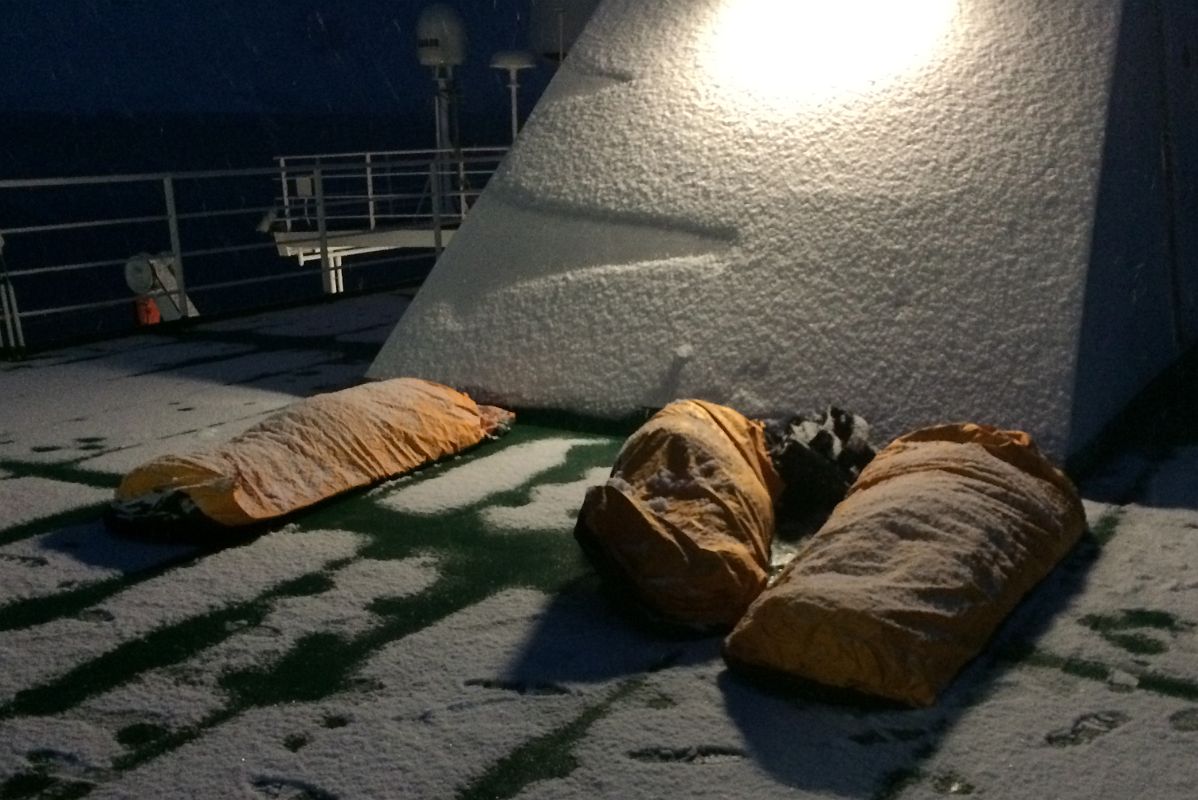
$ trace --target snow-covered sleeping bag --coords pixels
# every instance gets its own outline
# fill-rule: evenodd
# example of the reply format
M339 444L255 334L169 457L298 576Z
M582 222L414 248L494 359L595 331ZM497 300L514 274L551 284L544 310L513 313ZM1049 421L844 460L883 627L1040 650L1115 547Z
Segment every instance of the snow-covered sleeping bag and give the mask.
M648 610L668 621L694 627L731 627L766 584L774 525L773 504L781 486L766 449L762 424L748 419L732 409L704 401L682 399L661 410L630 437L621 450L606 484L588 490L574 533L583 550L606 581L626 590Z
M1025 433L968 424L923 429L895 440L868 465L823 527L808 541L771 587L760 595L723 644L729 665L792 675L913 705L930 705L961 668L980 651L1002 620L1078 541L1086 524L1080 499L1067 477L1049 463Z
M440 384L413 378L397 378L304 399L274 414L214 450L158 457L128 473L119 485L112 508L116 519L133 523L140 517L185 516L194 511L223 526L243 526L283 516L341 493L384 480L461 451L507 428L514 415L496 407L476 405L467 395Z

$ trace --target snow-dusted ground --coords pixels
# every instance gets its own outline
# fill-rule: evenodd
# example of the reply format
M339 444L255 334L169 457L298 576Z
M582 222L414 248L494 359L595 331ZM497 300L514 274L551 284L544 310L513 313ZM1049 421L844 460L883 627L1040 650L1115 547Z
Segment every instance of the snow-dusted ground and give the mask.
M478 798L791 797L917 798L970 793L1002 798L1193 797L1198 762L1198 446L1155 452L1130 447L1104 464L1084 488L1093 536L1050 577L933 708L915 711L837 706L752 685L725 670L714 638L674 639L633 626L607 606L569 534L586 486L602 479L620 439L519 423L509 437L449 462L312 511L255 538L213 543L130 540L107 531L98 515L122 471L159 452L185 450L223 438L294 398L357 381L405 302L384 295L75 348L0 369L0 660L0 797Z

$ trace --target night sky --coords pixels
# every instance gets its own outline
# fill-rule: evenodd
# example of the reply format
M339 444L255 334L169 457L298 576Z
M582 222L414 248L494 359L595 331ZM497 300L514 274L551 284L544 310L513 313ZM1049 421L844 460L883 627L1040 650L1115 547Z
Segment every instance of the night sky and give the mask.
M420 11L430 3L423 0L27 0L0 0L0 23L6 44L0 50L0 102L5 110L89 112L102 111L377 111L406 106L429 93L426 71L417 63L414 28ZM462 74L472 103L502 107L506 99L501 75L487 66L494 51L527 46L528 0L456 0L468 33L470 52Z
M426 0L35 0L0 0L0 108L9 157L0 174L50 174L81 169L110 171L102 161L82 163L93 119L119 120L124 129L108 121L95 135L102 151L112 138L135 137L142 152L153 152L153 164L133 163L133 144L125 149L131 163L113 164L113 168L196 166L206 140L228 136L230 116L263 120L245 138L270 139L252 159L275 147L284 150L431 146L433 84L428 70L417 61L415 27ZM496 50L528 48L530 0L450 0L462 15L469 42L467 63L459 69L464 144L504 141L507 119L506 75L488 66ZM545 62L522 76L522 115L526 115L553 73ZM49 127L66 159L39 164L35 145ZM277 119L298 117L350 120L334 130L309 130ZM172 141L190 132L196 141L183 153L170 153ZM242 143L229 142L231 162L244 163ZM142 126L158 130L158 142L142 144ZM354 136L354 115L377 120L360 124L361 136ZM175 119L190 119L188 132L175 131ZM219 115L224 127L203 131ZM67 122L55 129L53 120L61 115ZM381 116L399 120L383 126Z

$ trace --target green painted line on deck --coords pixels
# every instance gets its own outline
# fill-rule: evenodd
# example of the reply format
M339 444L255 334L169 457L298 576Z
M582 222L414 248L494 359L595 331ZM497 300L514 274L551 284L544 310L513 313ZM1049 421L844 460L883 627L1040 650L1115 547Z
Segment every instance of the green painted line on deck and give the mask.
M121 479L121 475L111 472L81 468L69 461L45 463L10 459L0 459L0 469L10 472L16 477L34 477L63 482L80 484L94 488L115 490ZM88 453L83 459L95 457L96 453Z
M458 793L457 800L507 800L518 795L526 786L539 781L566 777L581 765L573 750L596 722L609 714L615 705L641 688L645 680L643 676L624 681L600 701L589 706L570 722L521 744L494 764L473 782Z

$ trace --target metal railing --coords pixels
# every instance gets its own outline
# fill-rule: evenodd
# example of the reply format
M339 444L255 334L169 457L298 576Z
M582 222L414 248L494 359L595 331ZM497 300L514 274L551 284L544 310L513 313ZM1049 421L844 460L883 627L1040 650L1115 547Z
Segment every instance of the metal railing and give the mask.
M0 180L0 351L13 352L67 338L124 333L140 322L127 273L135 259L168 266L172 281L156 283L151 296L171 302L183 318L212 309L223 313L306 299L318 294L345 290L345 271L358 270L358 288L383 288L412 281L415 261L430 267L447 233L459 223L504 156L506 148L343 153L281 157L273 168L32 179ZM386 238L389 231L427 231L428 245ZM299 266L280 257L285 254L298 257ZM348 256L358 257L352 265L343 263Z
M368 230L390 225L431 226L439 217L445 222L462 218L507 153L507 147L476 147L453 150L408 150L289 156L277 158L283 227L286 231L315 226L315 212L322 197L325 207L325 220L331 224Z

